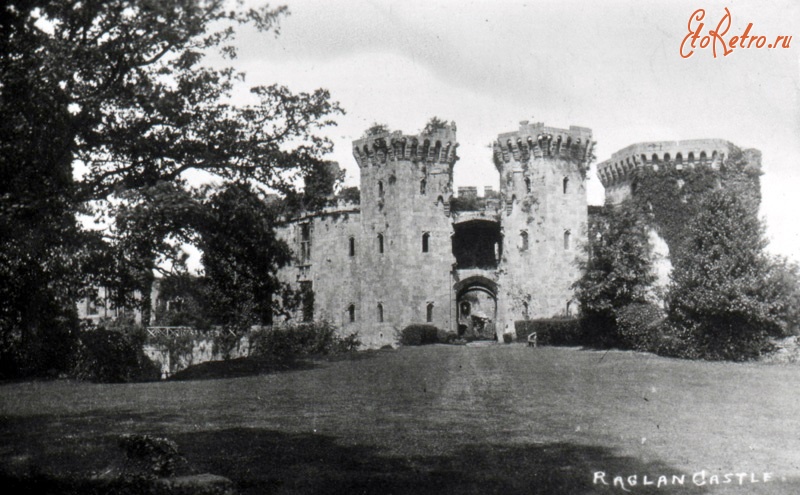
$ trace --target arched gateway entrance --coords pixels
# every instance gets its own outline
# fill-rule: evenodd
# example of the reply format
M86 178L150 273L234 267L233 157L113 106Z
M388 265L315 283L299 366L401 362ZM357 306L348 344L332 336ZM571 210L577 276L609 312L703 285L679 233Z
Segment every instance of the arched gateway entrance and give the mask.
M497 310L496 293L496 284L483 277L471 277L456 284L458 333L460 337L467 339L496 339L495 331Z

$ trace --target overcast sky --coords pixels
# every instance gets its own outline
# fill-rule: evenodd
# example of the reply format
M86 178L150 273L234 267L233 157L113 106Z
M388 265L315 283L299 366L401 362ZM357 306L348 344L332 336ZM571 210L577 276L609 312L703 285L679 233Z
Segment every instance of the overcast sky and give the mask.
M800 55L800 2L719 1L519 1L335 1L289 0L290 16L282 21L280 37L242 30L236 67L247 72L247 85L282 83L299 92L326 87L347 112L329 134L336 146L333 156L347 171L347 184L358 184L358 168L351 155L351 144L372 122L387 123L391 129L416 134L433 115L457 122L460 160L455 168L455 186L499 184L488 146L499 133L516 130L522 119L557 127L580 126L592 128L599 162L629 144L646 141L723 138L743 148L755 147L763 151L762 215L767 221L771 250L800 260ZM738 49L726 57L713 58L710 49L697 50L691 58L682 59L678 52L692 12L705 7L707 25L717 26L727 5L732 16L728 39L753 23L750 34L765 35L770 42L779 35L793 36L790 49ZM589 182L589 203L602 204L603 190L593 165Z

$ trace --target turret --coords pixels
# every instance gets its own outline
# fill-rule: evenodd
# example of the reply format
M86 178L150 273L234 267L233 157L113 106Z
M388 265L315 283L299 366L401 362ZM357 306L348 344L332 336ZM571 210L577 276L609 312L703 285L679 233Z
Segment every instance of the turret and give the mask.
M429 135L404 135L401 131L389 132L363 138L353 142L353 154L360 168L378 166L385 163L389 160L404 160L416 163L420 162L447 165L451 168L457 159L456 150L458 144L456 140L456 123L450 123L441 128L436 129Z
M571 125L568 129L548 127L541 123L530 124L524 120L517 131L500 134L493 146L495 164L500 175L500 193L504 205L503 220L503 262L514 269L500 273L498 290L503 303L498 305L498 317L506 332L511 332L515 321L531 318L547 318L572 313L576 310L570 286L580 276L576 261L583 255L580 247L586 236L587 208L585 182L588 169L593 157L593 143L591 129Z
M715 170L722 167L725 159L735 147L732 143L719 139L699 139L695 140L650 142L633 144L612 154L611 158L597 165L598 176L606 191L607 201L617 205L632 194L633 179L637 170L647 168L657 170L662 167L672 167L678 170L700 166L708 166ZM750 167L760 168L760 152L756 150L745 150L744 153Z
M371 268L360 274L362 285L371 289L360 298L379 338L389 339L395 328L412 323L432 323L443 329L451 327L450 294L451 287L450 272L453 262L451 239L453 229L449 213L449 200L452 195L452 173L457 157L456 125L451 122L426 134L410 135L399 132L387 132L356 140L353 144L353 155L360 168L361 184L361 237L356 240L359 264ZM420 267L425 267L422 277Z
M392 196L402 201L404 196L410 198L424 196L427 201L440 207L445 213L449 213L449 199L452 194L452 171L457 158L456 123L450 123L441 128L435 129L431 134L407 135L399 131L382 133L357 140L353 143L353 155L361 170L362 203L367 211L376 204L382 211L383 204Z
M502 195L507 202L515 197L520 198L532 190L532 178L535 172L531 167L532 162L547 160L558 160L570 164L583 181L593 156L593 145L591 129L571 125L568 130L548 127L541 123L530 124L526 121L521 121L519 131L500 134L493 144L494 163L501 176L500 186Z

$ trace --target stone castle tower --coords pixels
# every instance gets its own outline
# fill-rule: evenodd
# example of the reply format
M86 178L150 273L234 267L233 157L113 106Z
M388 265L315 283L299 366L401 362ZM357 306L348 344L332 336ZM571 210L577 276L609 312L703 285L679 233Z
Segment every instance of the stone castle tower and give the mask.
M498 274L498 282L501 292L499 312L504 320L507 332L514 321L546 316L575 313L577 309L571 299L571 284L580 277L576 259L582 255L581 247L585 241L587 217L586 178L592 155L593 142L590 129L572 126L567 130L548 127L541 123L531 124L521 122L519 131L500 134L494 144L494 161L500 176L500 192L504 207L501 213L503 230L503 261Z
M718 139L695 139L693 140L644 142L633 144L613 153L611 157L597 166L598 176L605 189L606 205L617 205L631 198L643 198L656 212L649 234L653 248L652 261L657 277L657 285L663 289L668 285L672 264L670 248L676 248L679 243L676 233L691 222L691 208L679 209L671 208L669 218L665 219L657 213L664 210L663 199L644 196L640 186L647 177L661 174L666 180L660 182L659 190L668 191L674 188L678 191L677 197L669 196L679 203L690 204L703 198L702 188L692 187L685 188L685 183L692 180L692 171L713 170L713 188L737 188L739 196L751 202L751 207L757 210L760 200L759 176L761 172L761 152L756 149L741 150L741 155L733 158L735 163L729 163L728 159L739 152L739 148L729 141ZM664 224L665 220L673 224L671 228ZM730 167L741 167L740 171ZM700 180L706 180L701 173ZM663 302L656 296L657 302Z
M427 322L442 328L450 327L450 273L453 261L450 249L451 223L449 218L449 201L452 194L452 172L457 158L456 125L451 124L428 135L405 135L399 132L374 136L353 142L353 153L361 173L361 266L361 283L369 287L369 293L362 295L363 306L375 312L375 323L388 327L399 322Z
M474 197L474 187L458 208L451 209L453 168L457 160L456 124L448 124L427 134L409 135L392 131L355 140L352 153L360 169L360 204L342 204L317 212L309 212L289 221L279 234L295 248L296 263L279 274L285 281L313 291L313 302L302 310L303 319L328 319L348 333L355 332L368 348L396 343L399 331L411 324L428 324L465 338L502 339L504 333L514 333L514 321L559 316L573 312L571 284L578 278L577 259L582 256L581 244L585 235L587 212L585 181L593 146L590 129L574 127L564 130L523 122L518 131L499 135L494 146L494 160L501 177L499 198Z
M707 166L717 171L735 147L732 143L719 139L695 139L695 140L648 142L633 144L612 154L611 158L597 165L598 175L605 189L607 203L618 204L634 194L636 187L635 179L638 170L649 169L656 171L663 167L669 167L678 170L689 169L699 166ZM760 151L752 149L744 151L747 161L760 169Z

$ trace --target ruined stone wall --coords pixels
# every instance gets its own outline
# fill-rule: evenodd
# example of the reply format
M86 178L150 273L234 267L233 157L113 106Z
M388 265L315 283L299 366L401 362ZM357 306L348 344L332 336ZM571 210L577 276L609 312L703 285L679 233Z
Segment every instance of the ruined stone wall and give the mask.
M554 317L576 312L577 308L571 302L573 292L570 287L580 276L577 260L585 255L581 248L585 242L587 219L587 206L585 182L593 144L590 129L575 127L565 130L546 127L540 123L530 125L523 121L518 132L501 134L494 145L495 163L501 175L500 186L504 210L502 214L503 238L503 256L498 279L498 319L506 333L513 332L515 320Z
M363 309L359 303L362 297L362 267L360 258L364 247L359 210L357 206L346 206L338 208L329 208L318 213L305 215L295 219L279 230L279 237L288 243L294 254L293 265L278 272L281 279L299 289L301 282L310 282L314 295L314 319L330 321L340 328L345 335L357 331L361 334L360 322L362 318ZM349 322L349 304L355 304L355 322ZM297 320L303 320L302 308L298 308L293 317ZM304 225L308 226L308 241L303 241ZM350 238L354 240L354 256L350 255Z
M719 188L735 188L740 196L750 201L752 208L757 209L760 199L759 176L761 172L761 152L754 149L740 150L732 143L719 139L697 139L693 140L636 143L613 153L610 159L598 164L598 175L605 189L607 205L616 205L628 200L636 202L652 224L649 234L654 248L652 263L657 276L657 293L662 293L668 284L673 262L669 250L679 245L686 232L685 228L696 214L707 192Z
M411 136L394 131L354 141L353 153L361 172L360 205L349 210L329 210L294 219L280 232L297 253L297 263L281 272L282 279L297 286L310 282L315 296L315 319L328 319L348 333L357 331L365 347L375 347L396 343L399 330L412 323L429 323L450 332L458 329L458 291L467 291L476 283L496 295L497 313L492 324L499 340L504 332L513 332L515 320L557 316L567 313L572 296L571 284L579 277L576 259L583 255L581 247L586 235L587 211L585 180L592 149L591 130L578 127L562 130L525 122L517 132L501 134L495 144L495 162L501 175L499 211L463 212L457 216L449 214L453 166L458 158L454 123L427 135ZM456 269L453 248L454 223L483 222L503 231L502 257L495 268L463 266ZM527 246L521 236L527 234Z

